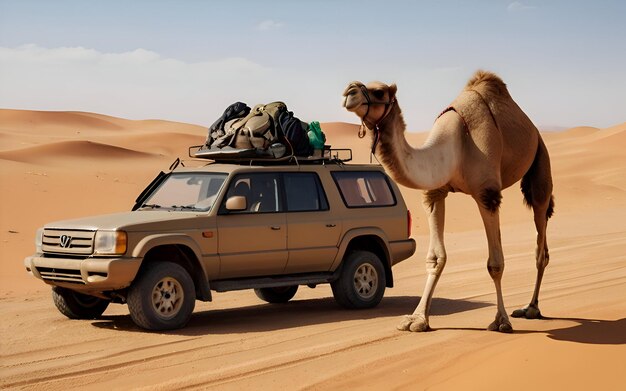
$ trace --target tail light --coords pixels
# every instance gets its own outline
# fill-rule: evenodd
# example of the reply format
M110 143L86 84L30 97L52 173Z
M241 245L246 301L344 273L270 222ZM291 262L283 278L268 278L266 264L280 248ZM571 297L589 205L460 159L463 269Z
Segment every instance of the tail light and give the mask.
M412 231L412 218L410 210L407 209L407 226L408 224L407 231L407 237L411 237Z

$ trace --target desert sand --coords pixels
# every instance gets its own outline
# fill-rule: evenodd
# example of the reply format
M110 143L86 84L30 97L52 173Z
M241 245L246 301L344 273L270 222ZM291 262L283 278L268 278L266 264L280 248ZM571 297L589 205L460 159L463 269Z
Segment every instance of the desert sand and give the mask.
M251 290L216 294L212 303L197 302L195 313L186 329L159 333L142 331L133 324L124 305L111 305L99 321L71 321L59 313L53 305L48 285L26 274L22 262L34 249L35 229L49 221L129 210L137 194L161 170L167 170L174 158L187 156L187 147L205 141L205 127L158 120L135 121L82 112L42 112L0 109L0 335L0 388L61 390L72 389L204 389L231 390L246 389L499 390L624 390L626 376L626 123L603 129L582 127L560 132L542 132L551 156L557 210L547 229L551 258L539 301L545 320L512 319L513 335L484 331L496 312L494 287L486 269L487 245L478 210L470 197L453 193L447 200L446 236L449 261L434 295L430 332L420 334L395 331L401 315L411 313L419 300L425 277L424 259L429 236L419 190L401 189L413 215L413 235L419 245L415 255L394 268L395 284L375 310L347 311L335 305L329 286L302 287L291 302L282 306L262 303ZM535 235L531 212L524 207L518 184L505 191L500 220L506 263L503 286L508 312L528 304L535 279L534 251ZM332 147L352 147L357 162L369 162L369 139L357 139L357 124L327 123L321 125ZM426 133L409 133L410 144L417 146L426 138Z

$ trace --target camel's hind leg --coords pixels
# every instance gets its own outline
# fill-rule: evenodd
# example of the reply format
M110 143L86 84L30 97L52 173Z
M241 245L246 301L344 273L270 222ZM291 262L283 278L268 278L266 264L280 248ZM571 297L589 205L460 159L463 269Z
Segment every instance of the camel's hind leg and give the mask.
M547 218L546 214L547 208L543 207L541 208L534 208L534 218L537 231L536 265L537 269L537 276L533 296L528 306L514 311L511 316L519 318L520 317L524 317L528 319L532 319L541 318L541 313L538 304L538 300L540 288L545 269L549 262L549 255L546 237Z
M444 268L446 261L446 253L444 245L445 200L448 193L447 189L430 190L424 193L424 206L428 214L429 227L430 231L430 239L429 248L426 261L427 278L423 294L417 307L412 315L406 315L397 327L400 330L407 330L415 332L422 331L427 331L429 328L429 313L433 295L435 288Z
M487 187L481 191L480 198L475 199L479 206L479 210L484 223L488 243L489 255L487 266L488 271L494 282L497 298L497 310L495 320L488 326L488 330L504 332L509 333L513 331L512 326L509 320L503 301L503 296L501 282L504 269L504 258L502 246L499 219L499 208L501 200L501 193L498 187Z
M549 255L546 236L547 221L553 215L554 203L552 193L552 183L549 158L546 147L540 139L536 157L531 167L522 180L521 184L521 188L525 198L525 202L532 207L534 214L534 220L537 232L536 264L537 270L537 277L533 295L531 300L528 306L514 311L510 316L517 317L524 317L528 319L534 319L542 317L539 309L538 302L539 293L544 271L549 262Z

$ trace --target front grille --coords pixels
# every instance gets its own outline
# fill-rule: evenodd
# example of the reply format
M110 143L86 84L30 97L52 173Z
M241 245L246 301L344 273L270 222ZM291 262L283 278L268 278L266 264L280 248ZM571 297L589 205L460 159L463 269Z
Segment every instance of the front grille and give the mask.
M79 230L45 229L44 230L43 235L42 248L43 252L70 254L92 254L95 231Z
M83 260L88 258L92 256L90 255L71 254L43 253L42 256L44 258L68 259L72 259Z
M85 284L81 275L80 270L66 269L43 267L37 267L36 269L44 280L49 280L69 282Z

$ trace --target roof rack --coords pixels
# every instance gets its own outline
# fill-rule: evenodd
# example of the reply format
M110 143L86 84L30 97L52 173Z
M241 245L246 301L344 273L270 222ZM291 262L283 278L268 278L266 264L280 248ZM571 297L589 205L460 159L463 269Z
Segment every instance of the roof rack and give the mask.
M325 145L323 150L316 150L313 155L307 157L297 156L292 154L280 157L275 157L270 150L262 150L253 148L247 149L238 149L230 147L225 147L221 149L211 149L206 147L206 145L197 145L189 147L188 157L199 159L212 161L218 163L260 165L283 164L316 164L337 163L342 164L352 160L352 150L347 148L343 149L335 149L328 145Z

